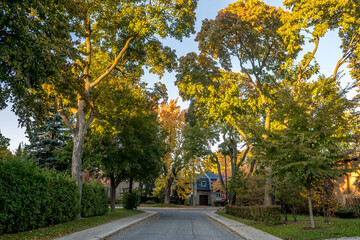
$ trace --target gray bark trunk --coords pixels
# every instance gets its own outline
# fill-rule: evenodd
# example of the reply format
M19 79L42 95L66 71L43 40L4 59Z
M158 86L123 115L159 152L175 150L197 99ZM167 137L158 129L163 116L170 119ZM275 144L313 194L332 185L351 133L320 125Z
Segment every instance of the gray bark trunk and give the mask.
M81 163L81 159L82 149L83 139L81 139L77 133L73 138L73 143L72 162L72 177L75 181L78 187L79 193L80 194L79 201L79 206L81 206L82 190L82 174L81 167L82 169Z
M81 208L82 186L82 162L81 157L83 149L84 140L87 132L86 119L86 118L85 114L81 106L78 112L77 117L77 125L74 133L73 134L73 142L72 163L72 177L75 181L78 186L78 188L80 195L79 201L79 205ZM83 106L84 102L78 105Z
M170 204L170 200L171 188L173 180L172 178L171 178L167 180L165 188L165 196L164 203L166 204Z
M307 188L308 204L309 208L309 212L310 218L311 228L315 228L313 213L311 195L311 189L309 188Z
M273 205L274 199L273 195L272 182L272 178L270 177L272 172L272 170L270 166L268 169L268 175L265 183L264 200L264 204L265 206L269 206Z

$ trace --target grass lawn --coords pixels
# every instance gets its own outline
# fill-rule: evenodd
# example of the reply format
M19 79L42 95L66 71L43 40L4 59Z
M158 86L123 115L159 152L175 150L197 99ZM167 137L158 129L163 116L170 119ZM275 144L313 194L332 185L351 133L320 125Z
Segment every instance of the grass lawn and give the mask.
M109 212L109 213L105 215L79 219L69 222L59 224L37 229L29 231L11 234L0 235L0 240L6 239L8 240L19 239L23 240L28 239L33 239L40 240L51 239L63 236L72 233L103 224L122 218L141 213L143 211L135 210L116 209L116 212L114 213Z
M291 215L288 215L289 222L286 224L276 225L274 226L256 222L251 220L243 219L238 218L221 212L216 212L220 215L243 223L254 227L261 230L269 233L283 239L302 240L312 240L332 238L349 237L360 236L360 219L347 219L331 218L330 223L324 223L324 218L320 217L315 217L315 222L316 230L311 230L307 229L310 225L309 217L305 216L297 216L298 221L294 222Z

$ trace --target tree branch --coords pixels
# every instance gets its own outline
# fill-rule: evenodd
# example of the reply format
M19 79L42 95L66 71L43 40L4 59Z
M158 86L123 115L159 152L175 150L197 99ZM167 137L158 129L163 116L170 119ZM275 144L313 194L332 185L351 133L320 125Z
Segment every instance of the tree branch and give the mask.
M86 34L85 40L86 50L86 61L84 71L84 78L86 82L86 91L89 91L90 81L90 74L91 56L91 38L90 40L91 34L91 27L90 20L89 18L85 18L83 21L84 26Z
M250 144L250 146L248 145L246 150L243 155L242 158L239 162L237 166L238 169L241 165L242 165L246 158L248 153L252 147Z
M92 88L96 86L99 82L109 75L111 71L115 68L119 61L125 53L130 44L130 43L134 38L135 37L130 37L125 44L125 45L118 55L115 59L111 66L101 75L93 82L91 83L90 88Z
M75 129L69 120L67 116L63 107L62 97L58 97L57 106L58 104L58 111L65 124L69 129L72 133L73 134L75 134Z
M211 153L215 158L217 166L218 173L219 175L219 179L222 187L225 188L224 179L223 181L222 175L221 168L218 157L217 156L215 153Z
M355 50L356 45L359 41L358 34L354 34L349 44L349 48L343 55L337 63L337 64L334 71L333 76L335 78L339 69L342 65L342 64L346 62L347 60ZM356 38L356 42L355 40Z
M251 164L249 172L245 178L246 179L250 176L251 176L255 168L256 159L253 159L251 163Z
M307 68L314 57L317 51L319 44L319 37L316 37L315 42L315 46L313 51L310 57L306 63L300 70L300 72L298 76L298 80L300 81L306 68Z
M94 119L94 110L92 109L90 113L90 115L88 121L86 123L86 129L88 129L93 121Z

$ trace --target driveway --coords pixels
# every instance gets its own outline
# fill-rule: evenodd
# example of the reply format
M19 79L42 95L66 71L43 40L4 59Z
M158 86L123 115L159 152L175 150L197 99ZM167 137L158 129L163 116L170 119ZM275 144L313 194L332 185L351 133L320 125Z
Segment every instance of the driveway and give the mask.
M195 239L198 240L238 240L240 238L221 226L209 219L204 213L206 211L214 211L210 209L143 209L158 212L157 216L144 222L137 224L110 238L112 240L191 240Z

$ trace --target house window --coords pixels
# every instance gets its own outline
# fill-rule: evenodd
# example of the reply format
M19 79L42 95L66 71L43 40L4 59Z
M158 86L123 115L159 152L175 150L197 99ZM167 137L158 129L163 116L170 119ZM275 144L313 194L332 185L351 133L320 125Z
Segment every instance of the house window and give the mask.
M216 200L221 200L221 193L216 193Z
M201 187L206 187L206 181L202 181L201 183Z

